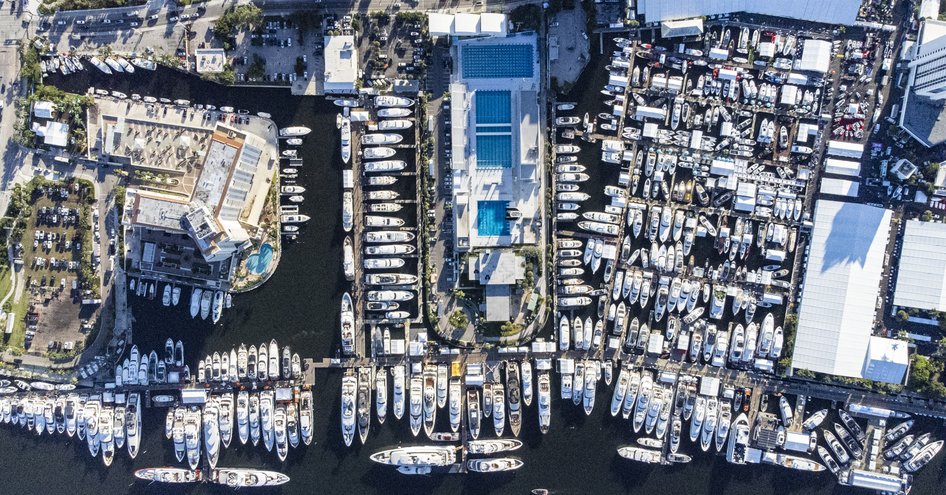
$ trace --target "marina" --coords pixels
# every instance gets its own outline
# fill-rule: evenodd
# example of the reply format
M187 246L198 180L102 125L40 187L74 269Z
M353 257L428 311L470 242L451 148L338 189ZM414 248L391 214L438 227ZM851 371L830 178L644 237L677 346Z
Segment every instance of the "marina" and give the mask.
M418 101L395 96L337 98L308 107L312 120L248 102L242 106L275 114L281 148L277 161L282 268L263 289L244 294L134 276L120 290L139 294L127 302L135 314L135 340L70 391L42 381L6 383L0 403L3 422L69 434L70 410L81 410L87 439L90 418L97 433L80 446L108 464L131 465L133 437L142 439L135 475L144 482L221 484L230 488L283 485L292 494L344 472L354 480L345 490L390 485L461 490L478 484L493 490L524 492L544 485L604 493L636 486L653 493L710 492L691 488L695 476L716 479L726 492L783 485L792 493L829 493L837 484L885 486L894 492L926 493L942 464L943 412L930 404L775 374L778 361L788 353L786 310L796 299L815 196L795 160L813 140L794 146L804 123L822 111L817 97L802 90L795 110L773 110L760 100L725 97L726 78L696 63L680 76L665 63L635 77L633 69L657 62L661 51L618 39L607 80L624 61L627 92L610 83L586 117L584 104L553 105L554 139L550 175L550 323L531 341L464 347L440 340L425 323L424 240L420 193ZM752 131L717 150L727 125ZM0 434L0 445L23 446L20 427ZM128 479L102 471L107 487L127 486ZM723 181L713 168L723 167L739 184ZM679 76L683 95L666 94ZM31 443L48 442L45 432L30 434ZM753 170L741 162L742 152L752 153ZM227 468L246 460L261 469ZM68 465L70 451L49 456ZM184 94L168 95L191 101L211 101ZM592 480L576 482L585 465ZM699 61L682 50L670 56ZM750 81L766 80L759 69Z

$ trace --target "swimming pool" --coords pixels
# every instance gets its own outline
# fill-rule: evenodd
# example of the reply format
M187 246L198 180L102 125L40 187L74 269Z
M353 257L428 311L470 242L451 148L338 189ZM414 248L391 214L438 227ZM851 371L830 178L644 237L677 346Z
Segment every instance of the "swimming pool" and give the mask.
M484 124L507 124L511 123L511 91L480 90L475 92L475 106L476 122L477 126Z
M477 201L477 231L480 236L502 236L509 235L510 231L509 225L505 218L505 213L508 201Z
M461 52L462 60L462 74L464 78L531 78L534 74L534 51L532 46L528 44L496 44L494 45L464 45Z
M267 243L261 246L258 252L251 255L247 258L246 265L247 270L252 274L257 275L264 273L267 269L273 258L273 247Z
M476 133L476 167L482 169L509 168L512 166L512 136L507 134L505 135L497 135Z

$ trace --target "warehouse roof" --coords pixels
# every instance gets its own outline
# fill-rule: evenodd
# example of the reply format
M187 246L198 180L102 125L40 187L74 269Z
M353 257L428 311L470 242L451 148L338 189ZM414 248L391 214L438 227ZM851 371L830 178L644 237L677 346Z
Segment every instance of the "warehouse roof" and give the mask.
M834 375L861 377L872 331L876 302L879 292L891 215L889 210L860 204L823 200L816 202L814 226L806 269L792 367Z
M906 224L899 263L894 301L894 305L929 310L946 311L946 248L946 224L935 222L924 222L910 219Z

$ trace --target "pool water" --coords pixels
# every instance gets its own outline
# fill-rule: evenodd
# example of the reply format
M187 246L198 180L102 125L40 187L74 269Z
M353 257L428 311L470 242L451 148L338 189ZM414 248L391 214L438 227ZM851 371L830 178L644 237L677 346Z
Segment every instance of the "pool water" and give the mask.
M534 74L534 51L532 46L527 44L498 44L494 45L463 45L462 50L462 78L531 78Z
M477 168L485 169L500 168L510 168L512 165L512 144L511 135L493 135L477 133L475 137L476 141L476 162Z
M505 218L505 213L508 201L478 201L477 205L477 231L480 236L502 236L509 235L510 231L509 224Z
M476 125L491 124L507 124L511 123L511 91L484 90L480 90L475 92L475 105Z
M247 258L246 265L248 271L252 274L258 275L264 273L267 269L272 261L273 257L273 247L267 243L261 246L258 252L251 255Z

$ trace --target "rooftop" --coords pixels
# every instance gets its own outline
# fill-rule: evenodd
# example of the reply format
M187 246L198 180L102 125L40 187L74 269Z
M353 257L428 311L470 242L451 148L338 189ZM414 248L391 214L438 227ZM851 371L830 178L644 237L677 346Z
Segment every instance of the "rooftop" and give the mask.
M890 210L860 204L823 200L819 200L815 207L814 227L804 281L792 367L834 375L861 377L874 320L875 306L879 293L891 216Z
M325 36L324 41L324 47L325 68L324 72L325 88L326 92L339 91L354 91L359 68L358 53L353 36Z
M197 73L219 73L224 71L227 60L224 49L220 48L199 48L195 50L196 66Z
M905 226L893 304L900 306L927 310L946 311L946 247L946 224L935 222L924 222L916 220L907 220Z

